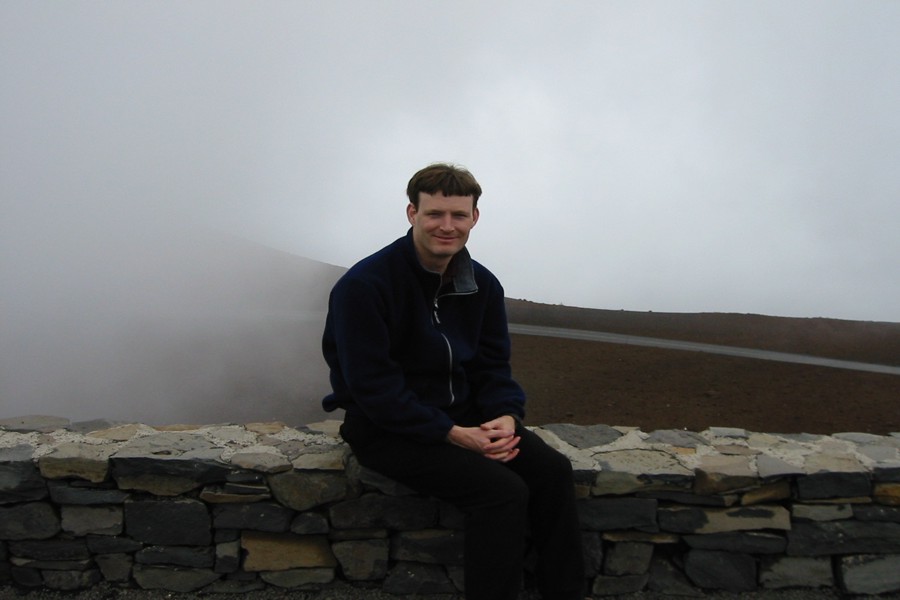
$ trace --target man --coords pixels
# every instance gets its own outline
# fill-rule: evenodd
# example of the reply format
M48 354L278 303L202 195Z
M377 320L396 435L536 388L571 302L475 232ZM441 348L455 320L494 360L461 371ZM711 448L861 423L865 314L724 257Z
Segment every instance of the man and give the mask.
M538 554L536 584L545 600L583 599L584 573L570 462L523 426L525 395L511 376L510 351L503 287L487 269L471 259L465 245L479 217L480 186L470 172L452 165L435 164L418 171L408 183L406 215L411 226L408 234L356 264L338 281L331 293L322 347L334 392L322 400L325 410L346 409L341 432L361 464L425 494L440 498L458 507L465 516L465 583L467 600L513 600L519 595L528 528Z

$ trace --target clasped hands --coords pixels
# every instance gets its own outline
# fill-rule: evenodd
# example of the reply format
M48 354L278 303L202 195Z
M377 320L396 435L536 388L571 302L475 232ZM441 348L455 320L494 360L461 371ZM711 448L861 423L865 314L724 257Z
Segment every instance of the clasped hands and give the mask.
M505 463L514 459L521 452L517 447L521 437L515 435L516 423L514 417L506 415L492 420L475 427L463 427L454 425L448 434L447 438L449 442L480 454L486 458Z

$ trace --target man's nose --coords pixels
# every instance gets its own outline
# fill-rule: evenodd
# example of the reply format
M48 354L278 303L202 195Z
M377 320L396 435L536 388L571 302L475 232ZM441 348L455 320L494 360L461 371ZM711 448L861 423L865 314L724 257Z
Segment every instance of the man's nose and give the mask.
M444 230L453 230L452 215L444 215L441 219L440 227Z

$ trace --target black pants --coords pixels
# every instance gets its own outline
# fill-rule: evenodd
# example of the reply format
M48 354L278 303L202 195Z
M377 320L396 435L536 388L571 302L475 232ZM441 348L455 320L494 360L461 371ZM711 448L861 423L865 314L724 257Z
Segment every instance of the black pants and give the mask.
M518 427L520 454L507 464L494 461L452 444L422 444L383 432L375 432L364 418L356 420L349 413L340 431L362 465L398 481L419 492L444 500L460 509L465 516L465 583L467 600L516 600L520 591L526 546L526 532L529 527L537 552L536 581L543 600L583 600L584 574L580 530L575 504L571 463L567 458L548 446L536 435L523 427Z

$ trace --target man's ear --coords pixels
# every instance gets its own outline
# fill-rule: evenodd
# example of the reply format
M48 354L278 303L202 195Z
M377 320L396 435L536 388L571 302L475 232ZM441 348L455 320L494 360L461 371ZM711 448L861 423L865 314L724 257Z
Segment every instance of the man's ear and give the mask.
M410 225L414 225L415 216L417 212L416 207L410 202L407 206L406 213L407 211L407 217Z
M473 222L472 226L474 227L478 220L481 212L479 210L476 206L473 210Z

